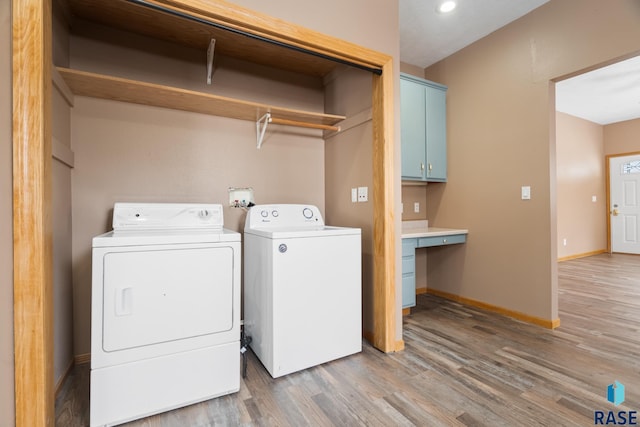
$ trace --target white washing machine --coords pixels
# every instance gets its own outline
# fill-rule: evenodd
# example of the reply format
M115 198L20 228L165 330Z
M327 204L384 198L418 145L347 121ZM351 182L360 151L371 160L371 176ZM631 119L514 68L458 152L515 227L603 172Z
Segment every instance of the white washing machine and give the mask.
M241 234L224 229L222 206L213 204L135 204L115 203L113 217L113 231L93 238L92 255L92 292L90 426L113 425L238 391L240 386L240 278Z
M318 208L310 205L282 205L259 205L252 207L247 216L244 231L244 325L246 334L252 338L250 346L272 377L278 377L359 352L362 348L361 291L361 229L325 226Z

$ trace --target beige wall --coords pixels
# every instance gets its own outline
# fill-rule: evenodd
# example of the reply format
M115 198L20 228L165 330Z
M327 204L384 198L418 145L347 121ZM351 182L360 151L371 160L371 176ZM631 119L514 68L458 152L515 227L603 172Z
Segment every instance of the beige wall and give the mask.
M403 221L416 220L427 220L427 193L426 191L428 185L424 184L413 184L405 182L402 186L402 200L403 208L402 219ZM419 203L419 212L415 212L415 203ZM439 184L428 184L431 185L441 185Z
M557 319L557 243L554 93L549 81L640 50L640 3L634 0L603 2L596 0L552 0L529 14L427 69L424 76L448 86L448 182L443 186L428 186L428 216L432 225L469 228L468 244L434 249L429 254L429 287L548 320ZM520 200L520 186L531 186L531 201Z
M72 229L71 202L71 170L69 165L54 158L52 168L53 192L53 263L54 341L54 384L59 387L66 371L72 364L74 355L73 340L73 300L72 277L72 246L71 233Z
M616 123L604 126L604 154L608 155L640 152L640 119L635 119Z
M364 111L362 122L327 139L325 145L325 183L326 213L325 220L327 224L362 228L363 302L363 330L370 335L373 330L373 279L372 275L373 245L372 225L373 221L373 206L372 199L365 203L351 203L351 188L367 186L371 195L373 188L373 171L371 162L363 162L358 160L372 158L372 129L370 117L372 93L371 74L364 71L344 67L340 68L325 79L325 104L328 111L337 111L350 118Z
M563 113L556 113L557 206L558 230L557 236L558 258L574 256L606 250L606 204L603 126L586 120ZM594 196L596 201L591 201Z
M400 71L404 73L410 74L421 78L424 78L424 69L414 65L402 62L400 64Z
M64 375L74 361L73 332L73 297L72 274L72 222L71 169L73 165L73 154L70 149L70 106L58 88L54 85L52 91L52 150L53 154L52 169L53 253L53 284L54 324L53 328L54 338L54 383L57 388L61 386ZM68 66L69 48L68 32L60 11L54 7L53 19L54 37L52 53L54 63Z
M15 412L14 385L13 332L13 269L12 204L12 173L11 96L0 96L0 201L0 264L0 426L10 426L14 424ZM0 94L11 94L11 2L3 0L0 4Z
M71 168L73 164L73 155L70 150L70 107L55 87L52 91L52 107L53 111L52 130L53 142L52 178L53 192L52 202L53 222L53 292L54 314L54 384L59 386L64 374L73 361L73 302L72 279L72 225Z

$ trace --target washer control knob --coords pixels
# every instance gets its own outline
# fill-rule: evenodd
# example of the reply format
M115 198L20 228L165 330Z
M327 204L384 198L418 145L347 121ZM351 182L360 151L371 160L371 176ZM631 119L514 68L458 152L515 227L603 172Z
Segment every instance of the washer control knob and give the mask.
M273 210L271 213L271 214L273 217L277 217L279 216L279 212L277 210Z
M268 215L268 211L266 210L262 210L260 213L262 217L266 218Z
M198 216L202 219L206 219L207 218L211 215L210 211L206 209L203 209L198 212Z
M313 216L313 211L309 208L304 208L302 214L303 212L303 216L307 219L311 219Z

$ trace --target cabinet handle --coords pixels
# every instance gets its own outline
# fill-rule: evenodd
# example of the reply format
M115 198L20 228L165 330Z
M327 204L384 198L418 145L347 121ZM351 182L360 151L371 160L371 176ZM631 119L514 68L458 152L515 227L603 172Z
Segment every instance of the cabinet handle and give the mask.
M420 162L420 167L421 171L424 171L425 167L424 163L422 162Z
M443 243L447 243L447 239L445 239L447 238L443 239Z
M431 172L433 168L431 163L429 163L428 166L428 170Z

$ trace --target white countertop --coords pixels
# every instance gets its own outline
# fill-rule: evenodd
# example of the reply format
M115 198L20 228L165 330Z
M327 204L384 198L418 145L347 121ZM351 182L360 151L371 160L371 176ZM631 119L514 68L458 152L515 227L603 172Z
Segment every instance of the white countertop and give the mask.
M402 221L402 231L401 238L408 238L433 237L442 236L464 234L468 234L468 229L455 229L435 227L428 227L428 220L420 220L416 221Z

